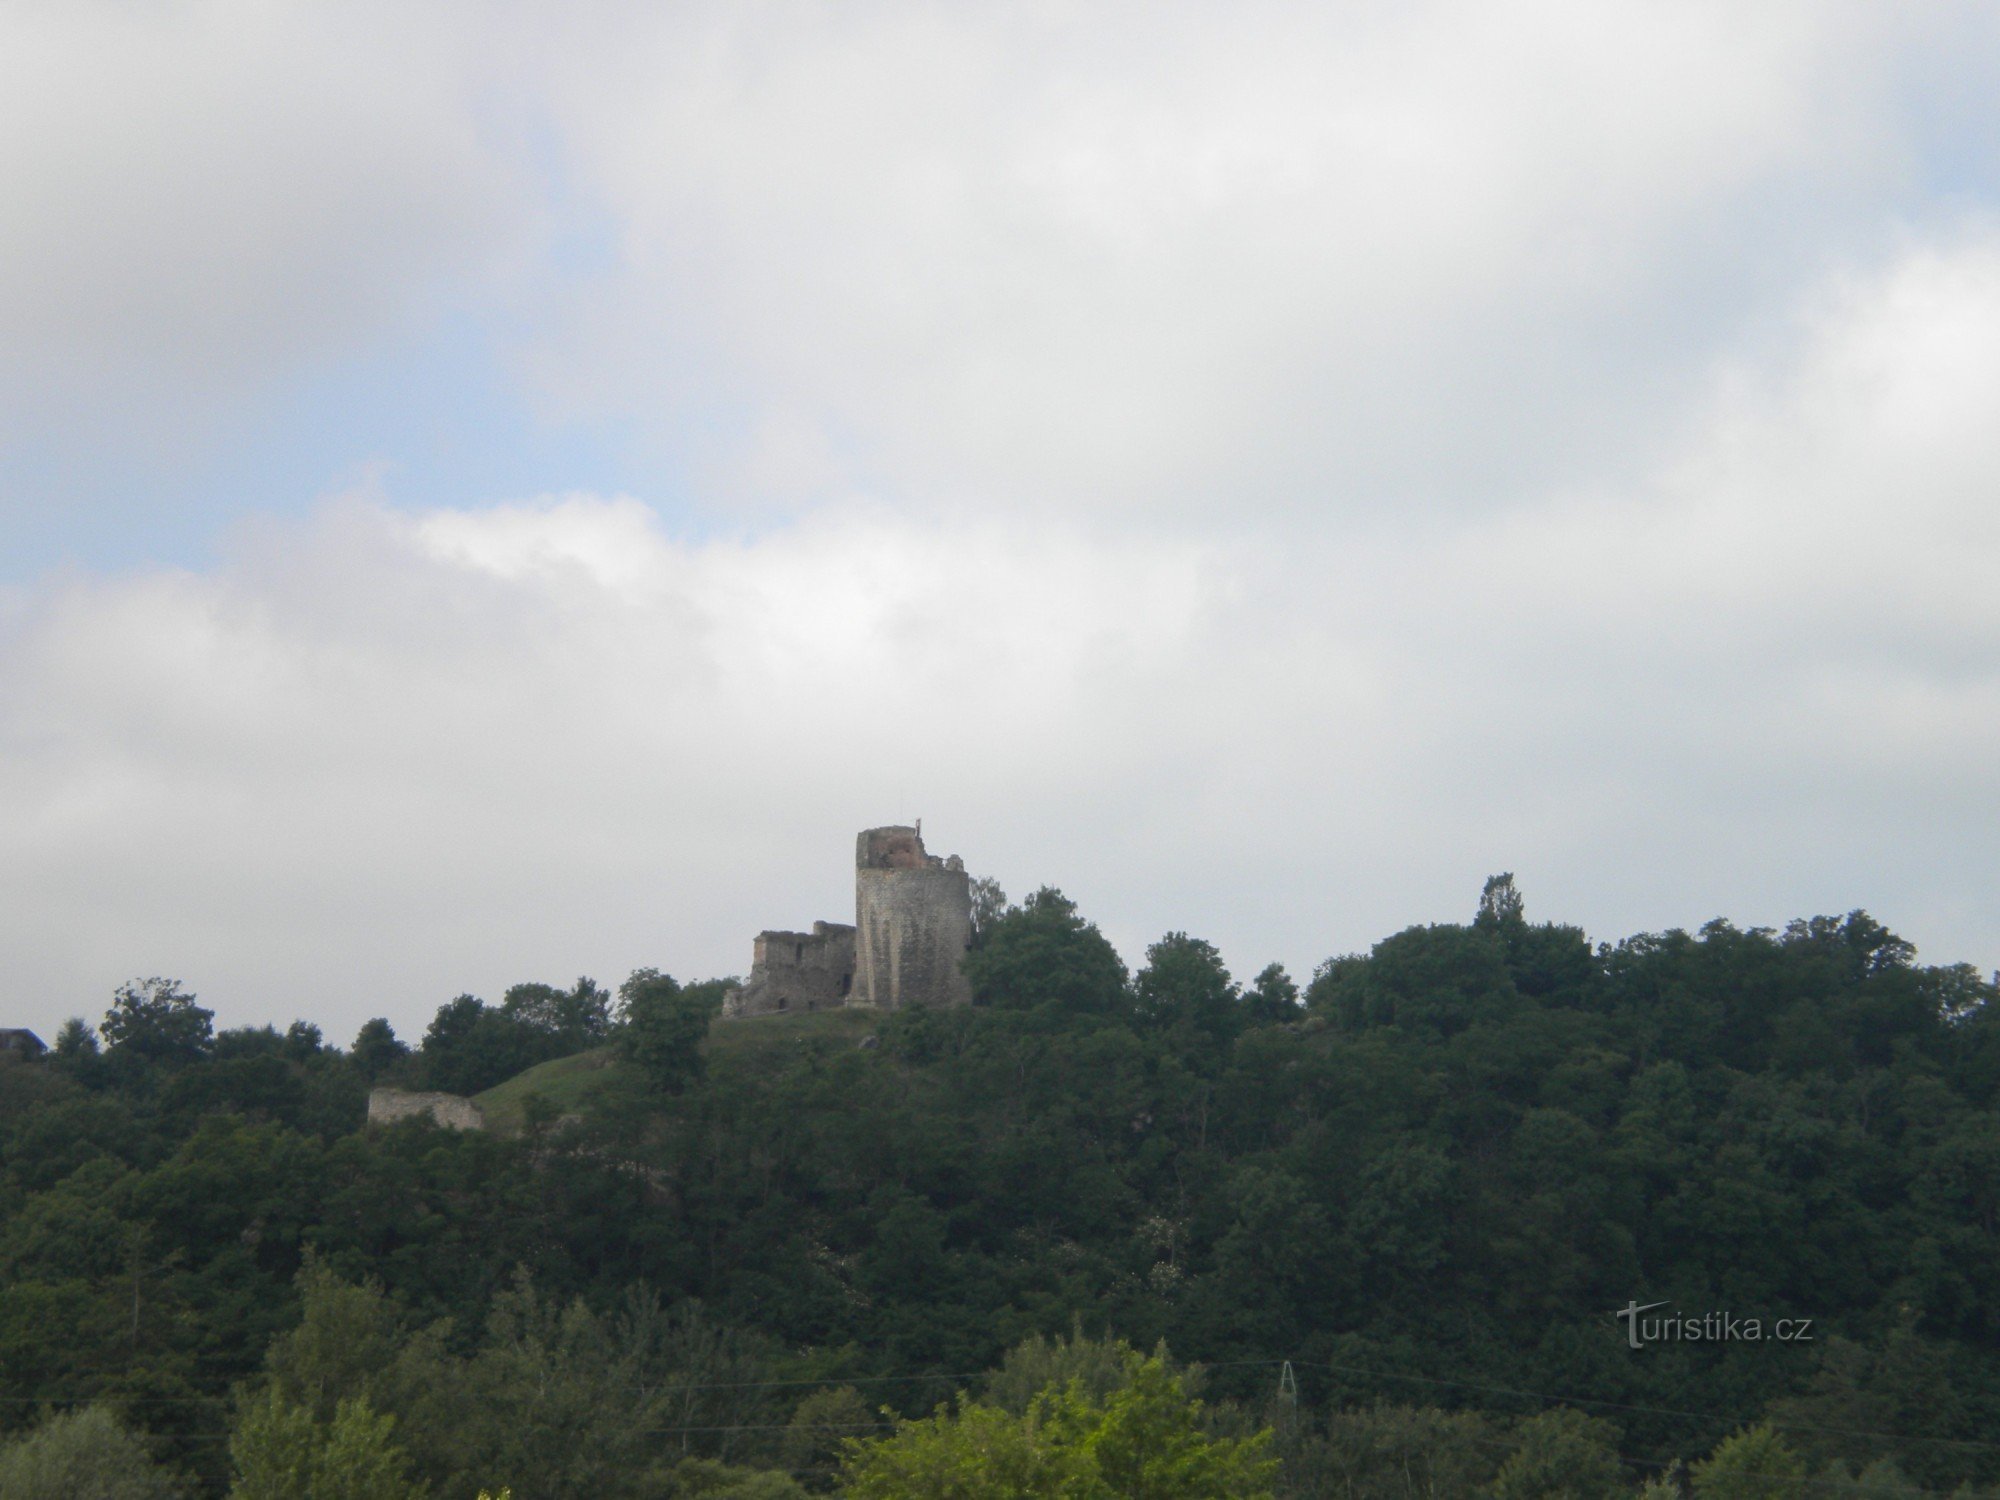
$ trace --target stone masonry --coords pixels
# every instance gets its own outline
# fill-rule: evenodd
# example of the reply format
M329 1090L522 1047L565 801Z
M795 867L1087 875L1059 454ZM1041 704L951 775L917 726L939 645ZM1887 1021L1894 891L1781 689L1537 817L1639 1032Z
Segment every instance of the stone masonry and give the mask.
M856 858L857 940L854 1003L890 1010L913 1004L942 1005L969 1003L970 991L960 965L971 938L970 879L958 857L940 858L926 853L918 827L891 827L868 830L858 836Z
M482 1130L484 1126L483 1112L478 1105L468 1098L444 1092L410 1091L379 1087L371 1090L368 1100L367 1122L371 1125L384 1125L419 1116L427 1116L440 1127L462 1130Z
M816 921L811 934L767 929L754 940L751 979L733 995L729 1007L730 1014L764 1014L793 1010L813 1011L847 1004L854 977L856 930L853 926Z
M910 1005L967 1004L971 993L959 966L970 939L970 881L960 859L927 855L918 825L867 829L856 838L856 925L815 922L810 933L768 930L755 938L751 978L725 1000L725 1015L750 1016L851 1006L892 1009Z

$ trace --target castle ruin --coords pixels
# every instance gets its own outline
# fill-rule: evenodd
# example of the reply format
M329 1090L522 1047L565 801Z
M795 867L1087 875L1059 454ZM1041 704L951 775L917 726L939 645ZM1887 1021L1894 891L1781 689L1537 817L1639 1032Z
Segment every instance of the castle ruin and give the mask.
M969 1003L971 991L959 967L971 935L970 880L959 857L940 858L925 852L919 825L870 828L857 836L855 925L816 921L810 933L768 930L755 938L750 978L725 1001L725 1016L751 1016L855 1006L890 1010L911 1005L945 1005Z
M441 1128L473 1131L484 1130L483 1110L470 1099L445 1092L429 1091L409 1091L386 1087L375 1087L369 1094L367 1104L367 1124L379 1126L393 1124L408 1118L427 1117Z

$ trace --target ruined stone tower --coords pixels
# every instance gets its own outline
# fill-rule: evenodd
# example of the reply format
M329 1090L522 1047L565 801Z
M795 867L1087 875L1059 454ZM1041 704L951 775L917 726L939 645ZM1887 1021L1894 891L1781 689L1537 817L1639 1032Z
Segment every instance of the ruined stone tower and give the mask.
M856 847L856 925L815 922L810 933L766 929L755 938L750 978L724 1000L724 1015L749 1016L857 1005L891 1010L908 1005L945 1005L969 1002L969 987L959 967L970 940L970 881L960 860L927 855L918 826L886 826L861 832Z
M944 859L926 854L918 827L888 826L868 830L858 835L856 857L856 963L852 1003L888 1009L916 1004L945 1005L969 1002L971 992L959 967L971 937L970 880L957 856Z

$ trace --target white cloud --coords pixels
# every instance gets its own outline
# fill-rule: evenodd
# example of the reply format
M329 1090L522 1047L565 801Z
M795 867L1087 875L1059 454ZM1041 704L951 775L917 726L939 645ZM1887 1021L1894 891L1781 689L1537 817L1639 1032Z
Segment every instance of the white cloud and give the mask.
M418 346L456 316L512 365L493 382L530 378L553 416L633 437L662 473L689 474L692 507L770 519L859 492L921 510L1289 515L1489 505L1583 473L1620 483L1646 468L1706 361L1830 253L1868 248L1919 172L1917 96L1938 98L1994 44L1991 15L1961 4L1534 2L1343 7L758 5L294 6L205 1L141 7L86 2L8 7L0 25L0 438L97 458L224 442L354 352Z
M855 825L963 800L969 778L1001 796L1065 805L1064 776L1107 771L1086 720L1122 675L1167 676L1218 584L1188 546L1101 547L854 518L811 523L757 543L679 544L633 502L574 498L539 507L403 516L360 498L331 508L309 531L263 533L212 576L166 573L52 584L11 620L3 693L11 963L82 1008L107 972L177 969L251 1015L306 1001L346 1025L374 1007L407 1022L464 985L496 986L538 966L739 968L755 926L841 912L843 858Z
M2000 960L2000 931L1967 893L1992 888L1999 705L2000 231L1926 198L1923 113L1993 53L1991 11L1961 6L1532 3L1518 6L976 8L762 5L520 7L12 6L0 27L0 439L71 424L73 449L142 450L202 412L241 412L337 354L465 311L481 340L512 349L556 414L626 425L689 490L440 509L422 494L347 496L303 522L246 522L212 569L54 574L0 595L0 963L36 1023L97 1009L126 976L176 971L237 1020L312 1014L343 1035L372 1013L414 1026L457 990L659 963L687 973L741 968L756 927L842 913L853 830L908 815L1013 889L1062 882L1129 952L1175 926L1214 937L1241 971L1278 956L1298 968L1411 920L1463 916L1488 872L1516 868L1536 914L1580 919L1601 936L1726 913L1755 922L1864 902L1942 959Z
M845 505L743 540L677 538L637 501L579 496L477 511L399 511L363 495L329 506L310 527L251 530L216 571L54 578L14 600L0 647L0 954L40 1021L95 1008L129 973L177 971L237 1020L310 1013L344 1035L374 1012L414 1027L457 990L657 963L688 974L742 968L754 929L844 912L851 832L873 822L924 814L938 841L1020 892L1042 879L1065 884L1129 952L1172 926L1211 935L1241 971L1278 956L1299 968L1412 920L1463 917L1492 869L1518 869L1537 914L1584 921L1600 937L1725 913L1753 922L1865 903L1942 959L2000 960L2000 930L1963 893L1991 888L2000 677L1994 494L2000 449L1988 422L2000 377L2000 236L1975 227L1815 299L1784 365L1720 379L1707 421L1634 493L1566 495L1433 527L1234 527L1206 532L910 517Z
M560 52L551 97L579 174L622 224L620 263L550 320L537 367L561 410L625 412L705 457L714 497L767 508L774 463L792 491L873 485L927 506L1296 512L1414 500L1477 505L1544 473L1630 464L1619 447L1659 435L1659 393L1631 379L1672 380L1675 352L1705 359L1770 273L1858 232L1853 201L1875 202L1906 167L1886 56L1914 43L1878 11L1838 5L1545 4L1518 6L1044 8L686 7ZM1807 177L1816 187L1773 213L1764 200Z

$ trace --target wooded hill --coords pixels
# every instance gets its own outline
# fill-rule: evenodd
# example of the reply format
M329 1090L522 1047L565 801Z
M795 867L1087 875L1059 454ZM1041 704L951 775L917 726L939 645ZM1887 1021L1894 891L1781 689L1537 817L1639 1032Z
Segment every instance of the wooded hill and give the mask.
M710 1024L720 990L642 970L614 997L587 980L447 1003L414 1051L377 1021L341 1051L308 1026L215 1033L196 1000L165 980L127 986L97 1030L72 1022L47 1060L0 1068L0 1421L18 1435L50 1411L103 1402L185 1475L219 1494L230 1484L229 1434L301 1364L302 1296L358 1353L312 1376L326 1423L350 1386L395 1417L418 1479L514 1483L517 1496L724 1492L684 1461L767 1471L771 1483L830 1483L830 1432L867 1431L882 1406L915 1416L982 1382L1024 1339L1085 1331L1203 1365L1210 1424L1277 1425L1281 1494L1472 1493L1567 1421L1611 1464L1557 1494L1626 1491L1763 1420L1818 1494L1873 1465L1872 1495L2000 1482L2000 1006L1969 966L1931 967L1863 912L1746 932L1723 922L1593 948L1577 928L1532 923L1503 876L1467 924L1415 927L1320 967L1302 992L1275 966L1239 986L1206 942L1170 933L1131 976L1097 930L1052 889L984 921L966 965L978 1003L959 1011L839 1012ZM363 1128L365 1091L378 1081L480 1094L497 1129ZM1618 1308L1666 1302L1653 1316L1811 1319L1810 1339L1629 1343ZM1418 1487L1408 1460L1459 1467Z

